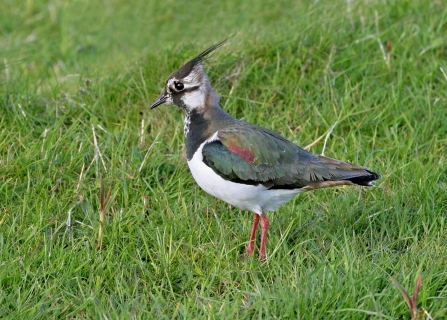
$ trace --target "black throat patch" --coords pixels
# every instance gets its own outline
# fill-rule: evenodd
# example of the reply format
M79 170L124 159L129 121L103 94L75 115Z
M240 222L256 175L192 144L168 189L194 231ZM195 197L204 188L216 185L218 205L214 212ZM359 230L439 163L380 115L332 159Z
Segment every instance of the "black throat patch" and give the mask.
M209 134L208 130L210 126L210 120L206 120L201 113L197 112L197 110L190 110L185 116L185 136L186 150L187 160L190 161L196 151L203 142L209 138Z

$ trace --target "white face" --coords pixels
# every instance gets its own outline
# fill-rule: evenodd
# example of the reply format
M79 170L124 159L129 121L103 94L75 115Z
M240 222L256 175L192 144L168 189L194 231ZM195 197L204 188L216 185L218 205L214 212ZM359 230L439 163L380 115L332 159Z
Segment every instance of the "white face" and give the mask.
M203 107L205 103L205 95L201 88L196 89L190 92L185 92L185 93L181 98L181 99L189 111L197 109L204 108Z
M208 80L205 73L204 73L201 65L195 67L187 77L180 79L173 77L169 79L166 85L167 98L166 103L174 104L189 111L202 108L205 104L206 90L206 84Z

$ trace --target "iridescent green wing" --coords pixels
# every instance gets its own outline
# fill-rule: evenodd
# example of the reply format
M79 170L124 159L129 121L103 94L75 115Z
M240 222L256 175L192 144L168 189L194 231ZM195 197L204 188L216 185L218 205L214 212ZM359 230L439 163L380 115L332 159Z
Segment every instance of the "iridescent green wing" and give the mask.
M299 188L325 181L334 181L347 180L367 174L366 168L359 166L310 153L302 149L283 137L269 130L246 123L218 131L218 140L206 144L203 149L203 161L217 173L225 179L248 184L262 184L268 187L287 188Z

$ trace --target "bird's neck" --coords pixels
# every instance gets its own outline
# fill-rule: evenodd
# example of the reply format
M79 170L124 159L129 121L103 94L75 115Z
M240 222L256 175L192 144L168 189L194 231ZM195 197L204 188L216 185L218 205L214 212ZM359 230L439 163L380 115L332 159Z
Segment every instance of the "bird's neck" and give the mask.
M225 112L218 104L206 106L200 109L194 109L186 112L185 117L185 123L184 130L186 147L187 161L191 160L194 154L201 144L212 136L217 130L224 128L233 123L238 121Z

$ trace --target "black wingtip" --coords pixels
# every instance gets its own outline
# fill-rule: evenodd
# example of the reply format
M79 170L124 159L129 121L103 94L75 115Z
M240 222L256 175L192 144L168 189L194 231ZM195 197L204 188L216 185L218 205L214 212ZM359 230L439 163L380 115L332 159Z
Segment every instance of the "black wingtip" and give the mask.
M345 179L355 184L363 186L372 186L374 185L373 182L381 178L381 175L377 173L367 170L366 169L367 174L360 176L358 176L353 178Z

